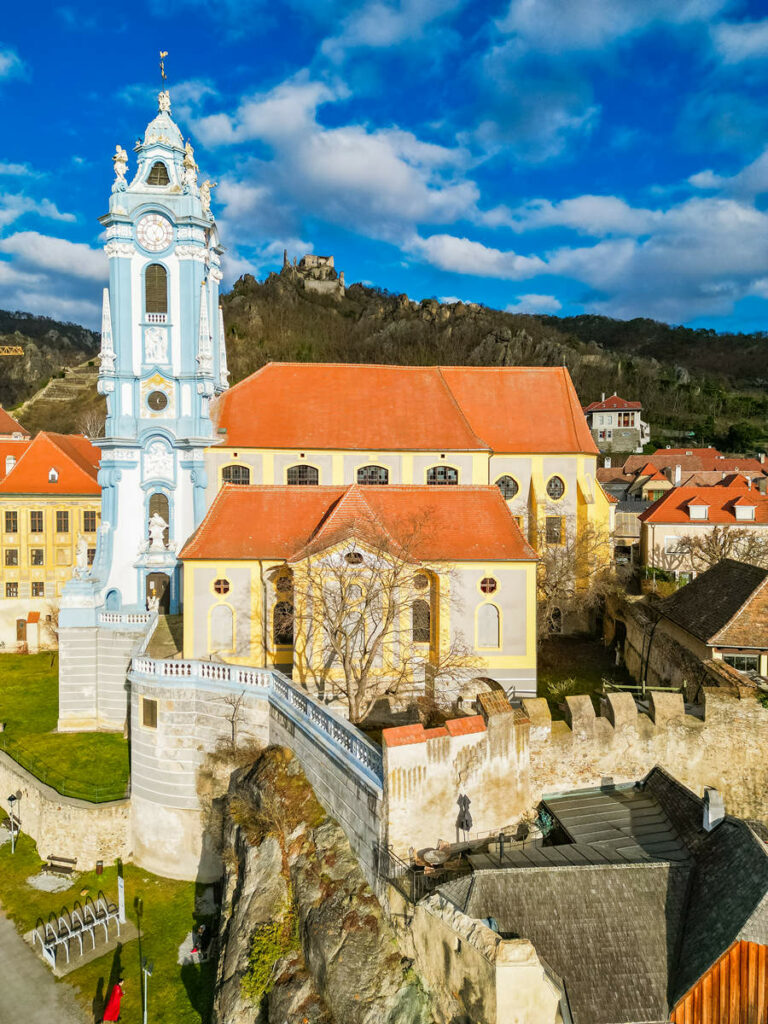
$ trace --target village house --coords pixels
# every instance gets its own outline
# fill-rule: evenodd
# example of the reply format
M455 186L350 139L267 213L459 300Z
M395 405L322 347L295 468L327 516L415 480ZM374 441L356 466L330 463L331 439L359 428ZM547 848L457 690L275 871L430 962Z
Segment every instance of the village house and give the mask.
M7 648L24 644L30 651L55 639L44 625L53 621L61 592L75 565L78 539L84 537L88 563L93 561L100 514L100 487L97 481L99 451L83 436L41 432L32 440L0 440L0 623L0 640Z
M672 572L676 577L682 575L689 576L701 570L701 566L681 542L685 539L704 540L715 530L739 530L739 536L768 542L768 497L766 493L766 477L761 477L753 488L750 481L738 475L711 487L675 487L639 515L641 525L641 562L643 566Z
M10 439L16 440L29 439L31 434L17 421L5 411L0 404L0 440L4 441Z
M644 445L650 442L650 426L641 419L642 403L623 399L615 393L606 399L604 392L600 401L594 402L584 408L587 424L600 452L642 452Z

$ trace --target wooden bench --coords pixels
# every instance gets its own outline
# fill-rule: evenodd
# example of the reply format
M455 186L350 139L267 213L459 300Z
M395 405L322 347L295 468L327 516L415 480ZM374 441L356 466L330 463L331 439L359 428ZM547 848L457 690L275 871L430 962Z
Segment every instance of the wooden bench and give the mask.
M54 874L65 876L73 874L78 860L55 855L48 855L44 866L42 870Z

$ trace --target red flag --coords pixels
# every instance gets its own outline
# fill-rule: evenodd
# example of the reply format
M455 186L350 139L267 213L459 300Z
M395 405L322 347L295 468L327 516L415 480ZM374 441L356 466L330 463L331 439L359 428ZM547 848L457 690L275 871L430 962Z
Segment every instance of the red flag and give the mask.
M118 1021L120 1014L120 1008L123 991L121 986L118 982L113 988L105 1009L102 1020L105 1022L114 1022Z

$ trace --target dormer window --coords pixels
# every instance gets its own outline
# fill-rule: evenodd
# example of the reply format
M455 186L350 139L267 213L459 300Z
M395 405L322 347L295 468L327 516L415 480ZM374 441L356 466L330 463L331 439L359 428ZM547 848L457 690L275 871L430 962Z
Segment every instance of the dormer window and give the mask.
M58 482L59 475L57 468L51 467L48 474L48 483L54 483Z
M708 510L709 506L705 504L689 504L689 513L691 520L706 520L708 517Z
M754 521L755 517L755 505L738 504L735 507L735 518L739 521Z
M16 462L16 458L11 455L7 455L5 462L5 470L6 476L12 470Z
M151 185L162 186L168 185L170 181L166 165L161 161L157 161L153 165L150 171L146 182Z

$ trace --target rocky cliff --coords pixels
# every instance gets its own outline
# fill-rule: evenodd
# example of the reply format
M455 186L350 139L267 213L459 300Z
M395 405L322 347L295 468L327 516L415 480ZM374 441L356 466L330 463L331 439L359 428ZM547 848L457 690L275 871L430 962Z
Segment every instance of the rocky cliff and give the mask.
M215 1015L220 1024L381 1024L428 1024L434 1019L427 996L410 962L403 954L375 896L368 885L340 827L325 813L292 753L276 747L265 750L250 769L235 773L230 786L224 845L225 877Z

